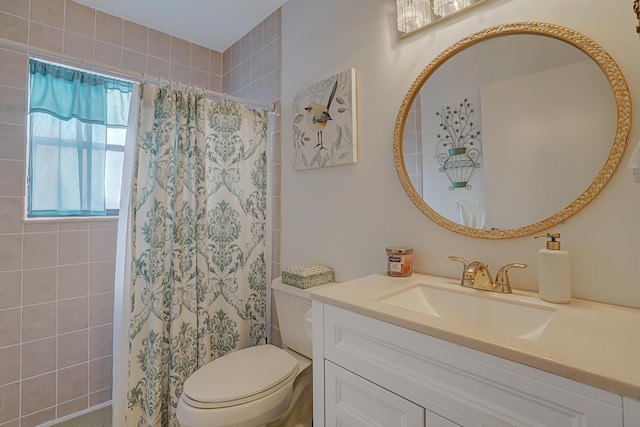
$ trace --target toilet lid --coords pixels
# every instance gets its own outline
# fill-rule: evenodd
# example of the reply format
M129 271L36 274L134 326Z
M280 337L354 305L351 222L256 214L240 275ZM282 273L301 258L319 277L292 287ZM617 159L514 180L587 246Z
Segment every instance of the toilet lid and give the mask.
M285 384L298 373L298 361L286 352L272 345L259 345L230 353L205 365L194 373L185 381L183 391L184 396L192 406L203 408L225 407L239 404L254 400L266 394L280 385Z

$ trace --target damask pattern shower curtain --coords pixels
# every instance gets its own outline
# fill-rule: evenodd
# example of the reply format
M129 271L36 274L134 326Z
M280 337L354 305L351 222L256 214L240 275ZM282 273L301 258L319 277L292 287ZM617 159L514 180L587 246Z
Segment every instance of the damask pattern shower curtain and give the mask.
M233 102L210 100L201 93L145 84L141 88L141 99L138 120L138 139L132 191L132 259L129 378L126 426L177 426L175 411L184 381L200 366L233 350L259 344L265 338L266 284L265 241L268 114L261 110L254 110Z

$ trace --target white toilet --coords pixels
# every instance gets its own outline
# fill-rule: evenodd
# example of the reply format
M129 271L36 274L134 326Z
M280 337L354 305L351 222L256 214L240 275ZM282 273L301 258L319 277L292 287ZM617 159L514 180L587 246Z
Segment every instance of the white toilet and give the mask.
M311 301L309 292L283 283L277 278L272 284L284 350L272 345L261 345L232 352L211 362L199 369L186 380L177 409L177 417L181 427L309 427L312 415L312 400L311 365L312 351L311 328Z

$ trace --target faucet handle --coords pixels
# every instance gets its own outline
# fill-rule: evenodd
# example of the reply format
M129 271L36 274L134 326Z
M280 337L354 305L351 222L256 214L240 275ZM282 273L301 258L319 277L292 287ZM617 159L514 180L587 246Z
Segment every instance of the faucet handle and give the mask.
M460 286L468 286L465 277L465 273L467 270L467 266L471 263L465 259L455 256L452 255L448 258L452 261L456 261L461 262L463 266L462 269L462 277L460 280Z
M469 263L469 262L462 258L455 256L449 256L448 259L452 261L457 261L463 263L464 267L466 267Z
M456 256L448 256L449 260L461 262L463 265L463 271L460 285L463 286L468 286L466 281L465 278L465 274L467 267L470 263L464 259Z
M509 279L508 270L512 268L516 268L523 269L527 267L527 264L519 263L511 263L504 266L500 269L496 275L496 279L494 285L496 288L501 286L501 292L506 293L510 293L512 292Z

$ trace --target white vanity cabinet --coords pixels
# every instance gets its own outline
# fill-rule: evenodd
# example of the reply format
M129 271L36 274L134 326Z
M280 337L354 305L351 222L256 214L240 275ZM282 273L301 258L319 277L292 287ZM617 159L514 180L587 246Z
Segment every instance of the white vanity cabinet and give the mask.
M623 425L623 398L619 395L426 335L326 304L313 301L314 373L314 426L447 427L504 427L508 426L547 427L618 427L640 426L630 412ZM630 407L637 412L640 408L637 401L630 401Z
M328 427L346 426L357 427L391 426L414 427L423 427L425 423L424 409L419 406L376 385L326 360L324 367L325 371L326 403L326 420L324 425Z
M640 401L625 397L623 400L624 418L624 427L640 427Z
M455 427L460 425L454 423L407 400L326 360L325 367L326 406L326 412L325 426L332 427L347 425L353 427L384 427L391 426L414 427Z

